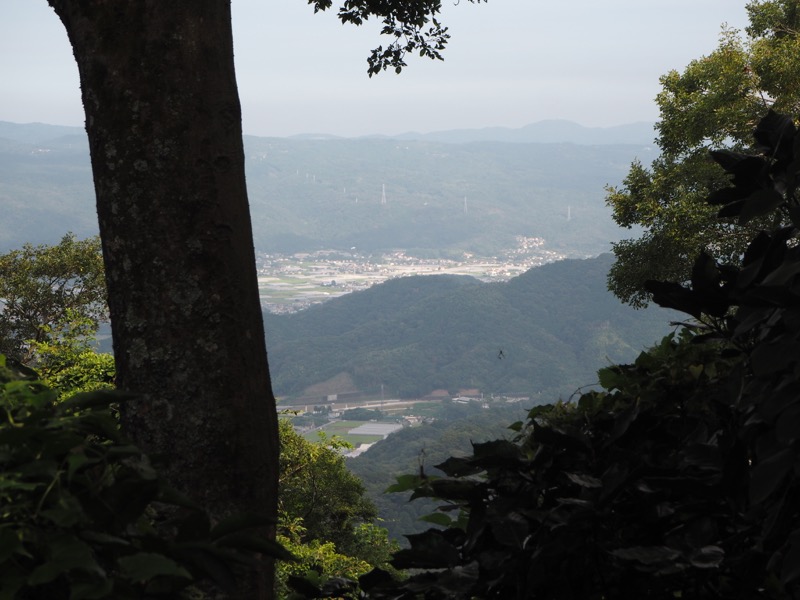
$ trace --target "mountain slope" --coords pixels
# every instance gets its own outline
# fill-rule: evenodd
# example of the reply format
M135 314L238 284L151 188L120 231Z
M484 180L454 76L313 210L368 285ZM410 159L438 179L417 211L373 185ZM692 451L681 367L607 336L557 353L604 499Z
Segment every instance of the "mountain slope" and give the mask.
M332 139L314 140L246 137L246 166L255 244L258 250L283 253L357 247L362 254L400 248L417 255L454 255L467 251L488 257L515 246L515 236L544 237L548 249L574 256L594 255L608 250L610 241L618 239L625 233L614 224L604 201L604 185L619 183L636 157L647 163L653 158L653 149L642 145L582 145L567 143L510 143L491 141L456 143L389 139ZM0 252L28 243L56 243L68 229L83 237L97 233L93 186L86 140L72 128L0 124L0 204L7 209L0 225ZM556 136L545 125L544 134Z
M652 145L655 137L653 123L640 122L610 127L586 127L567 120L545 120L517 128L494 127L479 129L464 129L441 131L423 134L412 132L396 136L395 138L452 143L463 143L481 141L490 141L512 143L569 143L589 145L629 144L640 145Z
M274 387L278 395L301 395L305 388L347 372L360 390L375 392L383 384L387 393L410 397L424 395L435 389L479 388L485 393L568 395L578 387L596 381L595 370L611 362L626 362L668 332L671 313L655 308L639 312L621 304L606 291L605 278L613 258L607 254L594 259L564 261L533 269L506 283L487 284L468 277L414 277L398 279L289 315L264 315Z

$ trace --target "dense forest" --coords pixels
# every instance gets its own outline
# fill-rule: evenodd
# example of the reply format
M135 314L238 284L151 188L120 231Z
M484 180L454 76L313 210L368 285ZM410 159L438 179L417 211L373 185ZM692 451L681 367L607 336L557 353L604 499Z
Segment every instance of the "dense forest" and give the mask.
M505 283L483 283L470 277L438 276L399 278L291 315L264 314L274 387L278 395L302 395L307 388L346 373L355 384L351 389L317 386L316 394L359 391L375 393L383 383L386 393L418 398L438 389L477 388L488 394L516 394L548 399L572 394L578 387L596 382L596 370L611 363L628 361L668 332L675 313L656 308L638 311L619 303L606 289L606 277L612 261L610 254L593 259L563 261L535 268Z

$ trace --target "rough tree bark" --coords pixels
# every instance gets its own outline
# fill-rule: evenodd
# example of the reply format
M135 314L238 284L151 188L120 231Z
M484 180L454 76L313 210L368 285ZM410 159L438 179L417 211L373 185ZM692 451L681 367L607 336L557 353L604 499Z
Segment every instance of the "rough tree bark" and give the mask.
M132 3L103 0L47 0L65 26L77 61L89 140L107 282L119 388L141 394L141 399L128 407L122 416L125 430L143 450L168 458L162 471L173 485L205 506L215 519L240 510L272 515L276 514L278 441L276 412L269 379L245 181L240 109L234 73L230 0L138 0ZM271 567L266 560L263 569L251 574L234 597L253 600L272 597Z

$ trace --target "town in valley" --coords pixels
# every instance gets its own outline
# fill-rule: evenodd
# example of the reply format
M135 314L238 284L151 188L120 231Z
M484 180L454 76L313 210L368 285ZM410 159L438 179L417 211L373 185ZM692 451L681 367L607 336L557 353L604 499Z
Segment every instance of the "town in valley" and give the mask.
M465 252L455 258L419 258L401 250L388 251L378 254L361 254L356 247L347 251L333 250L322 250L292 254L257 253L257 264L260 295L263 308L271 313L292 313L333 298L364 289L393 278L420 275L469 275L486 282L505 281L534 267L565 258L566 254L547 248L544 238L516 236L517 246L495 256L487 257Z

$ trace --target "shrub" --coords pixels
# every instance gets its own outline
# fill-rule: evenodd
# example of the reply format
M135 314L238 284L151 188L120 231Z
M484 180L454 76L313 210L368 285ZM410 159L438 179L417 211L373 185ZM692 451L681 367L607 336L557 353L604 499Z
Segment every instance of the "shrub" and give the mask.
M55 392L30 376L30 371L13 370L0 355L0 598L25 600L177 598L190 591L194 583L209 580L222 587L232 587L236 566L252 559L251 550L289 559L290 555L277 544L248 533L253 526L264 525L264 518L236 515L212 526L204 510L165 484L144 454L122 436L108 404L126 400L123 394L107 391L86 392L59 403Z

